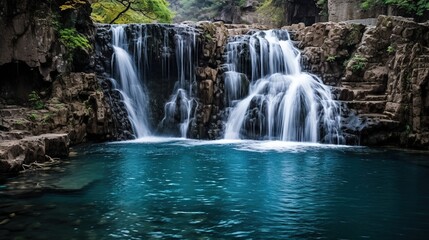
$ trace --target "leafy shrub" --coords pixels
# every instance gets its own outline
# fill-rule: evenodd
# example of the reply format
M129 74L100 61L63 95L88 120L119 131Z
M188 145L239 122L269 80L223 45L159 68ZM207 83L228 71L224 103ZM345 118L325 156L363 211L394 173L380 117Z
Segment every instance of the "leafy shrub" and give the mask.
M38 115L34 113L32 113L27 116L28 120L33 121L31 122L35 122L38 118Z
M29 101L34 109L39 110L45 108L45 106L39 95L34 91L32 91L29 95Z
M87 3L86 2L82 0L70 0L68 1L67 1L63 4L60 6L60 10L63 11L71 9L75 9L78 8L83 5Z
M80 49L87 52L88 51L93 48L92 47L88 39L83 35L77 32L78 31L74 28L65 28L59 30L60 40L66 47L69 52L73 52L77 49Z
M329 56L328 56L326 60L327 62L331 62L331 63L336 61L337 56L331 56L333 55Z
M355 55L351 60L351 65L350 67L353 72L357 72L361 71L366 67L368 59L359 55Z
M390 45L389 47L388 45L387 51L390 55L391 54L395 52L396 51L394 47Z
M397 8L402 9L411 14L414 14L418 16L422 16L425 12L429 10L429 0L363 0L361 7L366 10L371 8L375 6L381 6L385 5L397 7Z

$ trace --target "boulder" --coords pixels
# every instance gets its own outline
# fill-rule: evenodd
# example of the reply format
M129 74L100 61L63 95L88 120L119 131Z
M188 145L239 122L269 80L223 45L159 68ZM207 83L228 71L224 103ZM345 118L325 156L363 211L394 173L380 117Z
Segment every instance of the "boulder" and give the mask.
M14 140L9 140L0 142L0 173L4 173L17 172L24 169L24 165L29 165L35 162L42 163L54 157L67 157L69 153L69 139L67 134L45 134L43 135L26 137L22 139Z

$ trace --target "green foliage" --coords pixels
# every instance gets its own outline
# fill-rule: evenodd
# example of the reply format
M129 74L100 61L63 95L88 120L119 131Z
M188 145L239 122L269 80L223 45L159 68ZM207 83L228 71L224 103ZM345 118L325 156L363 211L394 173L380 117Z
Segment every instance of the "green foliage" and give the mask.
M85 4L86 4L86 2L82 0L69 0L70 1L66 1L64 4L60 5L60 10L63 11L71 9L76 9L80 7Z
M42 124L46 124L52 121L52 114L50 113L46 113L48 114L44 114L41 119Z
M45 106L43 102L37 92L33 91L29 94L28 99L29 97L29 101L34 109L39 110L45 108Z
M361 71L366 67L368 59L359 55L355 55L350 61L351 65L350 67L353 72L357 72Z
M246 0L208 0L204 1L198 0L170 0L172 8L176 10L176 17L175 21L194 20L192 21L207 20L212 20L218 16L223 10L230 9L239 8L245 4Z
M391 45L389 47L388 45L387 51L390 55L391 54L395 52L396 51L394 47Z
M361 37L360 37L363 32L364 28L362 25L358 24L351 24L352 28L349 30L347 35L345 41L348 46L352 46L358 44L360 41Z
M322 10L318 13L322 16L327 16L328 14L328 9L327 0L316 0L316 6L320 9Z
M333 55L329 56L328 56L326 60L328 62L332 63L336 61L337 56L331 56Z
M83 35L77 32L78 31L74 28L65 28L59 30L60 40L66 47L69 52L72 53L77 49L80 49L87 52L88 51L92 49L92 47L90 44L89 40Z
M258 10L259 13L270 18L274 25L279 26L284 25L284 21L285 21L284 17L287 10L283 5L285 4L283 0L265 0L263 4Z
M361 7L364 9L369 9L375 6L390 5L404 10L408 13L414 15L421 16L425 13L424 12L429 10L429 0L363 0Z
M172 21L173 15L172 11L168 8L169 4L166 0L100 0L95 2L91 5L93 10L91 15L92 21L103 23L111 23L112 21L117 24L132 23L144 23L157 22L168 23Z
M27 117L27 119L33 122L37 121L38 117L38 115L34 113L30 113Z

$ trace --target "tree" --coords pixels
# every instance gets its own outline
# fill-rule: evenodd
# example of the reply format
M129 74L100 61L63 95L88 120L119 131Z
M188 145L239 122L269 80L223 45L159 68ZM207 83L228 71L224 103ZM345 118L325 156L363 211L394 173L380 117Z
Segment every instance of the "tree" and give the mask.
M429 10L429 0L363 0L362 4L362 8L364 9L368 9L378 5L388 5L396 7L403 10L412 15L421 16L427 11Z
M161 22L168 23L172 21L173 14L168 7L169 3L165 0L99 0L92 4L93 11L92 16L94 21L113 24L114 23L129 23L133 22L137 23L146 22Z
M244 0L168 0L173 5L177 12L175 21L194 20L194 21L203 20L212 20L221 14L221 12L231 8L238 8L244 4Z

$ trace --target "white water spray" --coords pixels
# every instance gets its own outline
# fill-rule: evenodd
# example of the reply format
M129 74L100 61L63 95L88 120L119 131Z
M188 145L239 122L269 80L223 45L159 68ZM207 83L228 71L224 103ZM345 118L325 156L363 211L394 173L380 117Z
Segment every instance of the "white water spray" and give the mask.
M147 115L147 105L148 101L146 92L143 84L143 80L139 77L140 75L134 63L135 61L127 50L128 44L124 30L124 26L120 25L112 25L111 32L112 30L112 43L114 51L112 62L113 76L115 80L119 82L118 86L123 98L134 133L137 138L144 137L151 135L148 125ZM138 49L142 49L144 41L140 41L138 44ZM144 60L140 58L136 60L139 62Z
M166 104L164 109L165 113L164 117L160 125L167 125L177 123L181 138L186 138L192 116L192 109L194 109L194 102L191 96L192 92L192 85L195 80L195 75L194 71L195 65L196 37L196 33L192 30L179 34L178 32L175 36L177 74L178 78L176 82L174 91L170 99Z
M286 31L272 30L259 32L249 37L236 38L227 45L227 61L229 69L225 76L225 90L228 103L231 108L225 131L225 139L238 139L244 137L263 139L276 139L287 141L340 143L340 129L339 104L332 99L329 87L325 86L320 79L313 75L301 72L300 63L300 53L293 45ZM246 73L242 60L243 50L247 47L250 57L251 71L246 72L251 75L251 80L248 95L241 99L237 89L243 89L245 81L239 79L240 73Z

